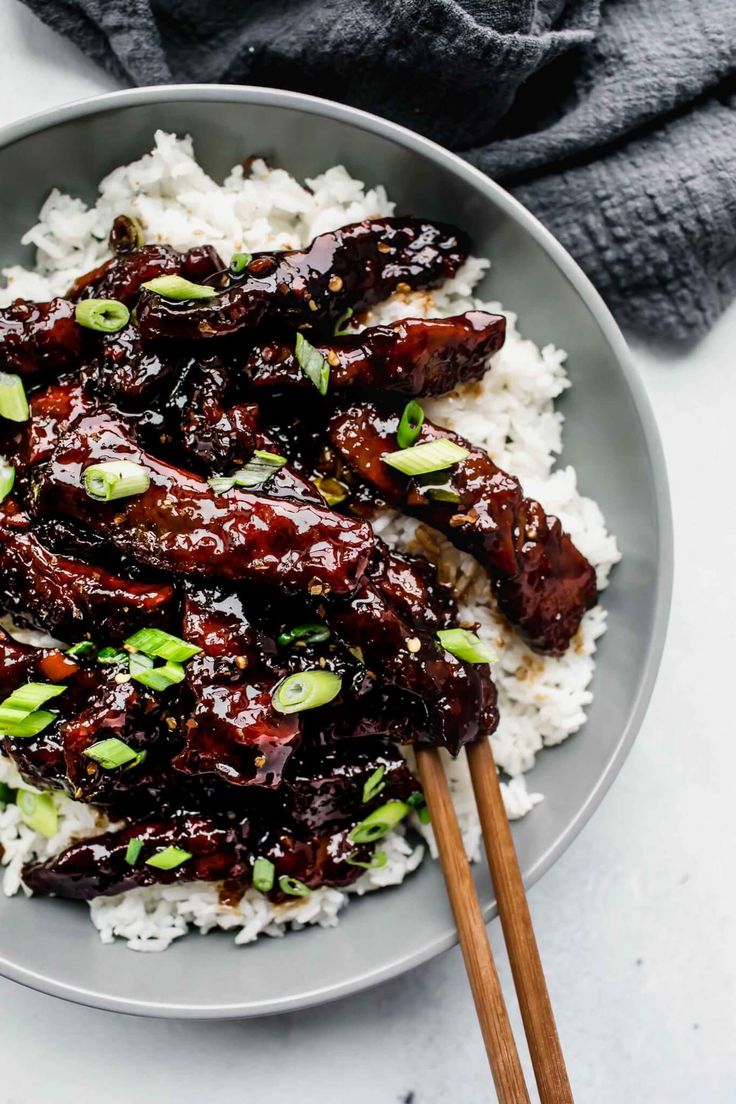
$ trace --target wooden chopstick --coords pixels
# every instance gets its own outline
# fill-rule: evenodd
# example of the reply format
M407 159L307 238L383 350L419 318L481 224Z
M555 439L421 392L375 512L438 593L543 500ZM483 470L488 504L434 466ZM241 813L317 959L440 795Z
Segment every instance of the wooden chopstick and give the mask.
M417 765L436 840L443 872L482 1033L500 1104L524 1104L529 1098L500 983L495 966L484 922L441 759L436 748L416 748Z
M492 751L488 741L482 740L467 746L466 750L488 863L538 1089L542 1104L572 1104L573 1098L563 1056L513 840L505 810ZM434 816L430 806L430 813L434 825Z

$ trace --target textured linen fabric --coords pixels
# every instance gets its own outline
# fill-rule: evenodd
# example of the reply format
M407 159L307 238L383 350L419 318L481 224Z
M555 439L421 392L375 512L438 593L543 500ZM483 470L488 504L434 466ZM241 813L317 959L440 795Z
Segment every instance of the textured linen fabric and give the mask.
M121 79L136 84L198 81L244 83L296 89L362 107L411 127L457 151L517 195L571 251L623 322L671 339L690 339L703 333L736 293L736 0L83 0L24 0L35 13Z

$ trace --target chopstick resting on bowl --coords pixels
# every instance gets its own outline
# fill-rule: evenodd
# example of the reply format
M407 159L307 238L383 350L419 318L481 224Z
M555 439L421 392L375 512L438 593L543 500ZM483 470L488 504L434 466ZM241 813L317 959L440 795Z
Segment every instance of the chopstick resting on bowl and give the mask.
M487 857L541 1104L574 1104L513 841L504 806L490 743L485 739L469 745L466 749ZM468 976L500 1104L523 1104L529 1097L482 914L440 755L436 748L416 748L417 763Z

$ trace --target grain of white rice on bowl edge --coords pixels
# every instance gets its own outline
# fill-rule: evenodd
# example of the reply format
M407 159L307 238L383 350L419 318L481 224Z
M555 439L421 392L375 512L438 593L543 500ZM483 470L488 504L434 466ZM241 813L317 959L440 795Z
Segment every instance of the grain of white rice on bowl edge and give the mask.
M393 214L394 207L382 186L368 190L338 165L301 185L285 171L255 160L247 176L239 165L218 186L196 162L191 139L157 131L153 152L105 177L94 207L54 190L42 207L38 222L22 239L36 248L36 269L5 268L7 287L0 289L0 306L20 297L42 300L65 292L75 277L106 260L109 226L117 214L136 216L144 225L147 240L169 242L180 251L208 241L226 258L234 252L304 247L316 235L368 217ZM509 778L501 784L509 817L524 817L543 797L527 791L524 776L543 747L560 743L582 726L590 702L596 640L605 630L605 611L599 606L587 613L569 653L558 659L536 656L512 633L494 610L487 577L472 559L417 522L387 510L374 521L377 532L391 544L430 556L458 588L461 619L480 623L479 634L500 656L492 671L498 688L501 722L492 740L496 762ZM497 464L520 478L526 492L557 517L596 569L600 589L620 556L596 502L579 494L574 467L552 470L562 446L562 419L553 402L568 386L564 352L549 344L540 349L518 332L515 314L506 311L507 339L484 380L424 404L430 417L488 450ZM138 889L114 898L99 898L90 903L91 917L104 943L120 937L138 951L160 951L192 928L231 930L238 944L309 924L335 925L350 896L400 883L423 859L425 848L395 831L381 845L389 857L386 866L366 872L348 891L324 887L289 905L274 905L252 889L235 905L221 903L216 884L190 883ZM73 839L103 831L109 825L101 812L55 793L60 829L50 841L24 826L15 804L0 811L0 842L6 895L23 890L19 874L25 861L48 858ZM478 308L499 312L502 304L475 299L473 290L491 262L471 257L455 277L433 292L399 293L369 312L368 325L409 316L443 316ZM480 836L465 759L447 758L448 773L469 856L478 859ZM28 789L9 760L0 757L0 781ZM412 826L434 848L431 830L415 821ZM24 639L42 644L41 634L22 633Z

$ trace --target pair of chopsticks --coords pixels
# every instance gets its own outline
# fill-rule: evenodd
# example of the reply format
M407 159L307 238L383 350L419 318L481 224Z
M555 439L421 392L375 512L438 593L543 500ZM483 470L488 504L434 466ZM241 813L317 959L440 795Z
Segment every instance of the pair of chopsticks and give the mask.
M541 1104L574 1104L513 841L506 814L491 748L487 739L467 746L466 750L485 849ZM417 762L471 989L500 1104L521 1104L530 1100L508 1014L440 755L436 748L416 748Z

